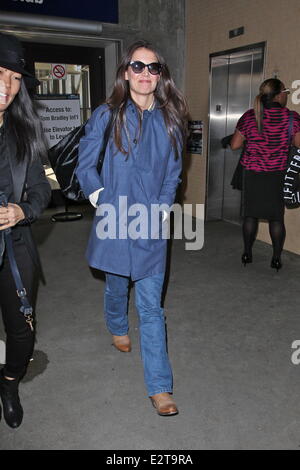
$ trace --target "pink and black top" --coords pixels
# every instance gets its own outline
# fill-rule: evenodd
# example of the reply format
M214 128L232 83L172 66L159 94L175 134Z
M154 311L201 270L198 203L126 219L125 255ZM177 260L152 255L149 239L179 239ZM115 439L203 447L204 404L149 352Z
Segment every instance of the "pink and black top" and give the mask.
M242 158L241 163L247 170L251 170L257 172L281 171L286 169L289 144L289 136L290 112L288 108L282 107L279 103L275 102L263 109L263 128L261 133L259 133L255 117L254 109L250 109L243 114L239 120L236 127L246 140L246 144ZM300 117L297 112L292 111L293 124L291 131L291 138L300 130Z

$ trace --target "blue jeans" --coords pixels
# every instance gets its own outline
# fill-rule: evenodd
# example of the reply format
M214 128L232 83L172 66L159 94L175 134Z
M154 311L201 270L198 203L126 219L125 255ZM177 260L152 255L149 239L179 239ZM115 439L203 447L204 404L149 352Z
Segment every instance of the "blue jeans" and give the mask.
M163 310L161 307L161 297L164 278L164 273L147 277L143 279L135 281L135 302L139 317L141 355L144 368L144 377L149 397L164 392L172 393L172 372L167 352L165 322ZM128 308L128 294L129 278L112 274L106 273L106 282L104 302L105 317L107 326L111 334L121 336L127 334L129 329L127 312Z

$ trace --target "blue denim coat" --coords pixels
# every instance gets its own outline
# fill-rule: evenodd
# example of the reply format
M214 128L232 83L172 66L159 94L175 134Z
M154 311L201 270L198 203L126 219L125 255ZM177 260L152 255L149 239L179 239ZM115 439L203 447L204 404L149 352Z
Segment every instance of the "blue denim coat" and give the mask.
M129 99L125 113L125 121L126 125L122 132L122 140L124 148L129 150L128 156L118 151L111 136L106 149L103 167L100 176L97 171L98 156L102 146L103 135L109 119L108 105L102 105L96 109L86 125L85 136L81 139L79 149L79 160L76 173L84 193L87 197L99 188L104 187L99 196L98 203L102 206L108 203L114 205L116 216L116 238L99 239L97 232L97 225L107 214L96 211L87 248L87 258L90 266L108 272L120 275L129 276L134 280L165 272L166 250L167 240L162 239L140 238L134 239L120 235L120 227L128 226L134 218L119 208L119 196L126 196L127 208L135 204L143 204L150 211L151 204L161 204L165 203L171 206L174 201L182 164L181 157L175 159L174 152L167 131L161 110L156 107L151 111L144 111L141 130L139 132L139 118L136 106ZM181 156L182 147L179 143L178 149Z

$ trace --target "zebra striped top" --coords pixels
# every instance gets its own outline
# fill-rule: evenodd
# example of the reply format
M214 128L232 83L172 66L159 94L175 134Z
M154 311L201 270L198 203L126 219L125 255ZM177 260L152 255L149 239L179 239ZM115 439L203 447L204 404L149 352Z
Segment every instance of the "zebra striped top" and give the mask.
M288 108L282 107L279 103L275 102L269 107L265 107L263 111L263 128L260 134L258 130L255 118L254 109L250 109L243 114L239 120L236 127L246 139L246 144L242 158L241 163L246 169L258 172L280 171L286 169L289 144L288 140L289 128L289 118L290 112ZM292 110L293 122L291 137L300 131L300 115L296 112Z

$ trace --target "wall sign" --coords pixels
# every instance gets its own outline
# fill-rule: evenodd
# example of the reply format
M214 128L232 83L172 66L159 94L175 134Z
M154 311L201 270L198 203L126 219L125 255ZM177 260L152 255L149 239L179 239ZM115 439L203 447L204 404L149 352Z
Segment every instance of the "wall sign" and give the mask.
M66 69L66 65L64 64L51 64L51 74L54 80L55 79L66 79L67 75Z
M234 38L240 35L243 35L244 33L244 27L240 27L229 31L229 38Z
M44 134L46 138L49 148L53 146L76 127L81 124L80 107L80 97L77 93L72 95L36 95L35 100L38 104L38 108L37 110L41 120Z
M187 151L188 153L197 154L202 154L203 146L203 140L202 136L203 130L203 121L199 120L195 121L189 121L188 124L188 132L187 147Z
M0 5L0 9L5 11L18 12L43 15L81 19L112 23L118 23L118 0L63 0L65 1L57 0L1 0Z

